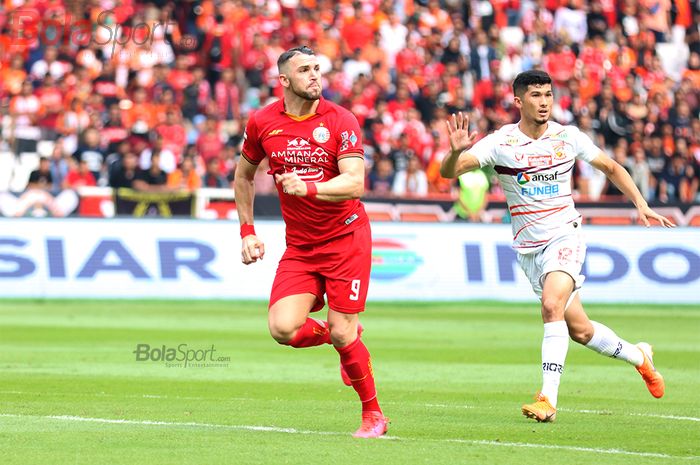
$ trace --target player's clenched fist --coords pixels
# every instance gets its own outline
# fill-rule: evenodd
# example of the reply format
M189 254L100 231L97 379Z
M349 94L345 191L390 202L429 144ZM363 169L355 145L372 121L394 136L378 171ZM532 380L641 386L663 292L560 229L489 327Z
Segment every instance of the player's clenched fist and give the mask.
M301 180L296 173L284 173L282 174L275 174L275 180L277 183L282 185L283 192L288 195L301 196L307 196L307 187L305 182Z
M265 252L264 243L258 239L256 235L252 234L247 236L242 239L242 262L247 265L255 262L259 259L262 260Z

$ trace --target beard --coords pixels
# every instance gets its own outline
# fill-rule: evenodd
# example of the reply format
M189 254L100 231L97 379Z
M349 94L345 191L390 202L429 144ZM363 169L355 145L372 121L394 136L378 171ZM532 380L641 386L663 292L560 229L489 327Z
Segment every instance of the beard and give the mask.
M310 101L314 101L320 98L321 92L320 84L318 88L311 90L305 90L297 89L294 84L290 80L290 90L296 95L302 99Z

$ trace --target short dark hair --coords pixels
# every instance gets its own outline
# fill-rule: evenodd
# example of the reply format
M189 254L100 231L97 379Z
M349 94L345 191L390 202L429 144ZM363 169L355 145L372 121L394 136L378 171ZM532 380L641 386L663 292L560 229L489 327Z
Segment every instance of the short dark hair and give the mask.
M282 66L294 56L299 53L307 55L315 55L315 53L312 49L304 45L291 48L280 55L277 61L277 66L280 73Z
M551 77L545 71L539 70L529 70L519 73L516 77L513 83L513 91L516 96L522 96L527 90L530 85L543 85L552 83Z

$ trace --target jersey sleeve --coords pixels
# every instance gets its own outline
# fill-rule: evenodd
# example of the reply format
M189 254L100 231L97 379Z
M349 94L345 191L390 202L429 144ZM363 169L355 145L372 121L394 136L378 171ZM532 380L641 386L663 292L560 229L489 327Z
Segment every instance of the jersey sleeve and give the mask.
M477 158L480 164L480 167L489 166L494 166L496 161L496 149L495 151L496 144L495 133L492 133L483 138L468 150L468 152Z
M344 112L338 115L338 122L335 131L335 135L338 146L337 157L338 160L349 157L364 157L364 151L361 131L357 120L353 114L349 112Z
M251 164L258 165L266 156L261 144L256 119L256 111L250 115L250 116L243 135L244 141L242 150L242 154Z
M595 144L589 136L578 129L572 126L572 137L574 144L577 158L589 163L595 159L601 151Z

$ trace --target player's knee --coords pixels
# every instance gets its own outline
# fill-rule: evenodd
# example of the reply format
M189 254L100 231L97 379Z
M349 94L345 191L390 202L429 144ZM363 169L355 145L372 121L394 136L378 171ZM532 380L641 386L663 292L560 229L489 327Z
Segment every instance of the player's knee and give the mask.
M298 328L296 325L287 324L274 321L269 321L269 330L272 338L280 344L288 344L293 338Z
M544 321L550 321L559 320L563 317L564 311L565 302L555 297L545 297L542 301L542 316Z
M342 347L347 345L353 342L357 337L357 328L350 325L331 325L330 330L330 335L331 341L334 345L338 347Z
M587 344L593 336L593 328L590 324L588 327L569 327L569 334L571 339L576 342L583 345Z

